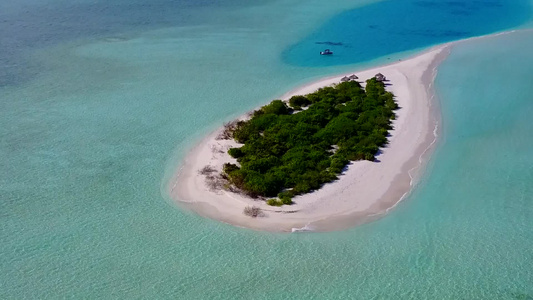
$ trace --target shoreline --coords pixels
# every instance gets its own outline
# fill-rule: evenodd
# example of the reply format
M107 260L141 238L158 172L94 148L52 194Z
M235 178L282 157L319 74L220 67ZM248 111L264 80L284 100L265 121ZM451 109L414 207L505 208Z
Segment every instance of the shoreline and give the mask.
M377 73L383 73L389 80L387 90L393 92L400 107L396 112L397 118L393 122L394 129L390 131L389 143L376 158L378 162L362 161L351 162L347 170L336 181L326 184L320 189L311 193L295 197L293 205L278 207L267 206L265 202L252 199L242 195L226 191L211 191L205 181L205 176L199 174L199 170L208 164L220 170L223 163L233 160L226 152L229 147L237 145L233 140L215 140L222 127L210 134L191 150L170 183L168 192L174 201L185 206L200 215L245 228L278 232L311 231L329 231L345 229L380 218L409 194L422 172L422 167L429 156L436 141L439 121L439 111L434 107L435 95L432 84L436 74L436 67L449 55L451 43L446 43L432 48L408 59L378 67L355 72L363 82ZM284 101L294 95L311 93L319 88L340 82L340 78L347 74L341 74L310 83L292 90L281 97ZM252 218L244 215L243 211L245 206L258 206L266 213L264 217Z
M345 229L374 221L384 216L392 209L409 196L418 182L425 170L426 165L436 145L440 131L440 126L441 122L437 96L434 89L434 83L437 73L437 68L447 57L450 54L453 43L448 43L437 46L441 51L433 59L420 78L422 85L427 88L425 91L429 107L429 117L427 121L427 128L433 130L427 130L424 140L409 160L405 162L401 169L401 173L396 175L388 187L386 192L380 201L376 201L372 207L367 211L363 212L354 212L343 215L333 216L320 220L312 222L300 229L294 228L291 232L300 231L332 231ZM400 190L404 191L402 195L398 197L401 192Z

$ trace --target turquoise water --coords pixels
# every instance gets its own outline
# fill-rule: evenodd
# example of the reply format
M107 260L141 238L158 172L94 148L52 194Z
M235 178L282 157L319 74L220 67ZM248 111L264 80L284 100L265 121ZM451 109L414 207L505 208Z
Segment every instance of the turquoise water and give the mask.
M306 65L286 60L286 53L332 22L368 2L341 1L334 6L323 1L265 1L249 5L246 1L204 2L136 1L89 1L29 0L0 2L0 57L2 62L0 96L0 299L52 298L306 299L530 299L533 295L532 176L532 127L526 118L532 113L531 93L533 34L526 32L459 45L441 68L437 81L443 116L443 135L425 178L411 197L380 221L341 232L290 235L255 232L204 219L174 206L161 191L174 168L194 142L218 125L312 78L337 73L360 65ZM521 2L490 1L506 14L496 15L483 32L502 30L522 20ZM465 32L477 34L478 23L465 24ZM397 57L402 49L391 46L386 56ZM443 40L428 39L420 48ZM373 57L374 63L387 61L386 57Z

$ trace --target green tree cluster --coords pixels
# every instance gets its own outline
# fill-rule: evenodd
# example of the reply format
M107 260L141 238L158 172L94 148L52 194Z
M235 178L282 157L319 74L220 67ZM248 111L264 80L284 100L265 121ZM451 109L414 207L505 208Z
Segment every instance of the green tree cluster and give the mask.
M333 87L326 87L305 96L294 96L289 101L289 106L281 100L275 100L258 110L254 111L250 120L238 122L232 133L233 138L244 145L239 148L232 148L227 152L239 162L240 167L234 164L225 164L223 173L233 185L253 197L276 197L280 199L270 199L269 204L273 205L292 204L292 197L318 189L325 183L336 180L350 161L361 160L374 160L379 148L387 143L388 132L391 128L391 120L395 117L394 110L398 108L392 93L385 91L385 84L373 78L368 80L364 90L356 81L343 82Z

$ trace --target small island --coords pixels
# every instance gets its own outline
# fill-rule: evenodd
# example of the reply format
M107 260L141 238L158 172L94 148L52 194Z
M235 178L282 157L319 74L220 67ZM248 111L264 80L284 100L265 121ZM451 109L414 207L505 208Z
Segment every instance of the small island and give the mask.
M260 230L289 232L306 231L326 231L344 229L380 218L405 197L416 183L438 135L438 110L432 108L433 91L432 86L436 68L449 52L448 45L441 45L409 59L366 70L357 70L356 75L346 73L320 79L289 91L270 103L222 126L198 141L185 157L169 182L168 191L176 203L204 216L238 226Z
M251 119L227 123L220 138L233 139L243 146L230 148L228 152L238 163L225 163L221 177L229 182L225 187L245 194L250 197L266 200L268 205L277 206L293 204L293 197L317 190L323 185L337 179L350 161L363 160L373 161L381 146L386 145L388 132L391 128L391 122L395 117L394 112L398 107L391 92L386 91L383 74L379 74L366 81L365 89L355 80L344 81L333 86L323 87L310 94L293 96L286 102L277 99L250 114Z

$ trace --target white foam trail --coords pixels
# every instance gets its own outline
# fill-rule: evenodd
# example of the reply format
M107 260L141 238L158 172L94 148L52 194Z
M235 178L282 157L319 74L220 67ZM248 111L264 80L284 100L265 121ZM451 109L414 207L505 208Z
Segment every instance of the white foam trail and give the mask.
M300 228L292 228L291 231L293 233L306 232L310 232L314 231L314 228L309 223L304 226Z

